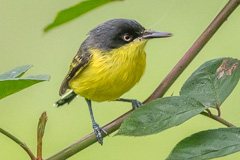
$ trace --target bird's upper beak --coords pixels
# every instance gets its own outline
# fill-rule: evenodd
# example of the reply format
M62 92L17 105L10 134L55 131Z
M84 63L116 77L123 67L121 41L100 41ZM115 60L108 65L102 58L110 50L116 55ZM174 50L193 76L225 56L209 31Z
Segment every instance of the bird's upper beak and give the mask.
M173 34L172 33L164 32L160 32L147 30L145 31L144 32L142 36L142 39L146 39L159 38L164 38L173 36Z

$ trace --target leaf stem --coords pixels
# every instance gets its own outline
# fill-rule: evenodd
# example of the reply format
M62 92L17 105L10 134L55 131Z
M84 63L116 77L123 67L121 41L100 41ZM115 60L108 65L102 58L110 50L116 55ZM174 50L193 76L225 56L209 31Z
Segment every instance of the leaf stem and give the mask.
M217 111L218 113L218 117L221 117L221 111L219 106L216 106Z
M26 144L22 142L17 138L8 132L1 128L0 127L0 132L15 142L21 146L27 153L31 159L32 160L36 160L36 158L32 152L27 146Z
M200 113L203 115L210 118L215 120L219 122L228 127L236 127L236 126L229 122L218 116L219 115L210 114L204 111L205 112Z
M157 98L159 98L163 96L170 87L186 68L201 50L214 34L227 19L240 3L240 0L230 0L208 27L183 57L166 77L158 87L144 103L149 102ZM90 134L71 145L52 156L46 159L47 160L55 160L64 159L68 158L91 145L97 141L95 135L92 133ZM133 111L131 110L126 113L108 124L103 127L106 131L110 134L117 130L120 126L127 115L128 115ZM214 115L213 118L214 119L222 123L222 122L226 123L219 117L217 119ZM230 125L229 122L228 125Z

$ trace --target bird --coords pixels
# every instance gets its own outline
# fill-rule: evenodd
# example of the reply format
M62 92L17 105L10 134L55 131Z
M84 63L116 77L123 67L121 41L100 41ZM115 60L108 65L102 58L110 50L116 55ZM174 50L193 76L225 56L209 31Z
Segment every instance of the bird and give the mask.
M122 95L130 90L140 79L144 73L146 64L146 54L144 49L148 40L155 38L160 38L171 37L173 34L166 32L161 32L145 29L141 24L134 20L118 18L116 19L109 20L99 25L90 31L87 38L81 45L77 53L72 60L69 67L69 71L62 82L59 93L62 98L55 103L57 106L61 106L72 101L76 96L84 97L87 103L91 117L93 129L98 142L102 145L103 143L103 135L108 133L101 127L95 121L92 109L92 101L102 102L105 101L120 101L132 103L132 107L135 109L141 106L141 102L135 99L127 99L121 98ZM70 91L66 93L67 90L71 90Z

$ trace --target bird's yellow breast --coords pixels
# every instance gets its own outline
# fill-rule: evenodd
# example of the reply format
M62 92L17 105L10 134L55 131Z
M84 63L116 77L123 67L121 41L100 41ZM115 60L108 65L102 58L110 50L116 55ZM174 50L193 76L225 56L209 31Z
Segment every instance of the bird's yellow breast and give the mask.
M70 88L76 93L81 96L94 101L100 101L115 100L123 94L131 89L140 79L144 72L146 64L146 55L144 50L147 40L136 40L132 42L117 49L113 49L108 53L100 52L102 51L96 49L90 50L91 56L92 56L88 66L79 73L77 73L74 77L69 83Z

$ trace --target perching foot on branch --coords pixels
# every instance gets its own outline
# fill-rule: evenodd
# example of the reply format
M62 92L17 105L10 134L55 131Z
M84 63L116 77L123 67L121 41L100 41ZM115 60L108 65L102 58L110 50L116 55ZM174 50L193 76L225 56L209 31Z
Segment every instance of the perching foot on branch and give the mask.
M133 104L132 105L133 109L136 109L142 106L143 104L143 103L135 99L128 99L120 98L115 101L129 102Z
M103 138L102 133L106 134L107 136L107 132L96 123L93 123L93 126L94 132L98 141L102 146L103 144Z

